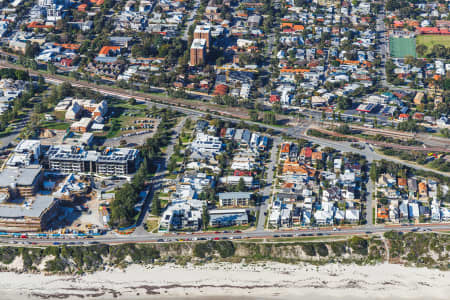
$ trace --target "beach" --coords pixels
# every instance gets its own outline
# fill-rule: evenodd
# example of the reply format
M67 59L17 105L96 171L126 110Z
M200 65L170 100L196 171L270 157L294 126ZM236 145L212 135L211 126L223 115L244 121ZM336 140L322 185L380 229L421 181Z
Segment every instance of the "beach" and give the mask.
M318 266L303 263L298 265L268 262L255 264L233 263L214 263L202 265L189 264L185 266L170 264L155 266L130 265L126 270L112 269L84 275L52 275L6 272L0 273L0 288L3 300L22 299L184 299L196 298L213 299L246 299L290 299L301 296L305 299L317 300L332 297L336 299L415 299L447 299L450 292L450 272L421 268L412 268L390 264L381 264L373 266L365 266L338 264L330 264Z

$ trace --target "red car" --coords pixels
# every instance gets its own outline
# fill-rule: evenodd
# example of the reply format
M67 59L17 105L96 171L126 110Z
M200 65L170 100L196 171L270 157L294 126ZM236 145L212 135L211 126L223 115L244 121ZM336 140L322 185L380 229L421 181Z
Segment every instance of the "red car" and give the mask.
M214 240L220 240L220 238L219 237L215 237Z

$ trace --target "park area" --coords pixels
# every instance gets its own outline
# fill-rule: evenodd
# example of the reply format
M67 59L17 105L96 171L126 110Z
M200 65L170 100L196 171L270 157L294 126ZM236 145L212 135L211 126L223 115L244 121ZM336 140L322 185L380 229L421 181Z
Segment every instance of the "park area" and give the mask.
M424 53L424 57L425 56L430 53L434 45L442 45L446 47L446 48L450 48L450 35L417 35L416 40L417 46L421 45L425 45L427 48L426 52Z
M394 58L403 58L407 56L417 57L416 56L416 43L414 38L406 38L394 37L390 37L389 41L390 49L390 56Z

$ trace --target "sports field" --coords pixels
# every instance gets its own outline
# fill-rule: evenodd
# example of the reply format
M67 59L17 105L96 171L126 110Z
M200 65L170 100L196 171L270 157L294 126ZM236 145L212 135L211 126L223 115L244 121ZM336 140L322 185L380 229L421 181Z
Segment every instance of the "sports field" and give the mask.
M416 42L414 38L403 38L391 37L389 38L390 52L390 56L396 58L403 58L407 56L411 56L416 57Z
M421 45L422 44L427 46L427 53L431 52L431 50L433 46L438 44L442 45L446 47L450 47L450 35L419 35L416 37L416 41L417 45Z

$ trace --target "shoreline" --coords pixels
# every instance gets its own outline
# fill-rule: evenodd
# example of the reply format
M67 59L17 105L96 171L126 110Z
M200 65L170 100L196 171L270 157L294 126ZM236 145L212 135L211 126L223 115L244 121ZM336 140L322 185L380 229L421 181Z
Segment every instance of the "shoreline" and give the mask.
M298 264L286 264L268 262L255 264L233 263L214 263L202 265L189 264L185 266L170 264L159 266L130 265L126 270L114 269L83 275L52 275L5 272L0 273L0 289L3 293L2 300L39 299L172 299L238 299L284 299L289 299L300 296L310 295L307 299L317 300L330 298L351 300L364 297L368 300L375 299L447 299L450 292L450 273L433 269L404 267L400 265L382 264L367 266L332 264L317 266L304 263Z

